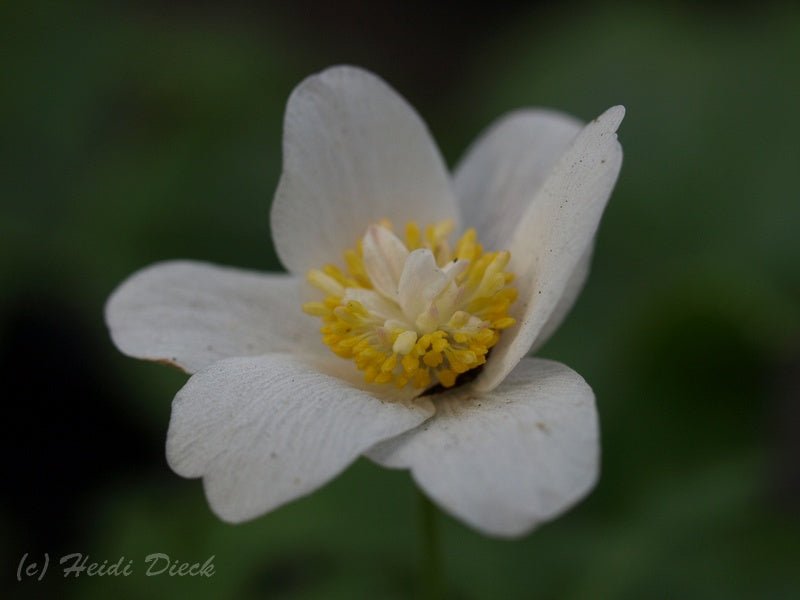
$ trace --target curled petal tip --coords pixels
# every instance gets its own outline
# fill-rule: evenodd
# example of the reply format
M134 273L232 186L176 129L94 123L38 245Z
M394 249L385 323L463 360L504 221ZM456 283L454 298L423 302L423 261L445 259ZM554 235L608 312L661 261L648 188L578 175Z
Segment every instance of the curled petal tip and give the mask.
M623 119L626 113L626 108L622 105L616 105L618 106L611 107L596 119L597 122L603 125L603 128L613 132L617 130Z

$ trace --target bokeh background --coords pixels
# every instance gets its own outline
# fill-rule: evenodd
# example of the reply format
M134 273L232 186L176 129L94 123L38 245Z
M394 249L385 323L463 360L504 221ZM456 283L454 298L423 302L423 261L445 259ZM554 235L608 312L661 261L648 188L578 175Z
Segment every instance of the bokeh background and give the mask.
M541 353L575 367L596 390L603 429L603 476L594 494L567 515L516 543L486 539L446 517L441 519L448 593L453 598L800 598L800 264L800 10L796 3L531 3L435 4L396 1L170 3L46 2L30 0L0 3L0 364L3 430L0 560L7 597L126 598L397 598L415 595L420 558L415 492L407 473L384 471L363 459L323 490L247 525L232 527L212 517L198 483L171 474L162 455L172 396L186 379L181 373L122 357L111 345L102 318L103 303L117 282L151 261L182 257L263 270L280 270L269 236L268 207L279 175L282 111L292 87L310 73L343 61L368 67L383 76L421 111L451 165L483 127L512 108L536 105L559 108L588 120L618 102L629 108L620 136L627 158L601 228L591 279L570 318ZM42 582L14 580L19 560L26 551L35 560L79 551L98 561L133 557L138 568L132 577L63 579L53 568ZM155 551L194 563L215 555L216 575L209 579L143 577L142 558Z

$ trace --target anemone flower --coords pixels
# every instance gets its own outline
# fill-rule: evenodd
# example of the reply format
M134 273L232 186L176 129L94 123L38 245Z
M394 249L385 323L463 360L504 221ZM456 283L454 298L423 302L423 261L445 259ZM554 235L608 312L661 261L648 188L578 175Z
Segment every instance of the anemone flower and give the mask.
M356 67L334 67L304 80L292 93L285 112L282 174L271 209L272 240L288 273L257 273L187 261L157 263L132 275L110 296L105 313L114 343L126 355L174 365L192 375L173 401L166 447L168 463L180 476L202 478L210 507L222 520L241 523L320 488L363 454L384 467L408 469L421 490L445 511L487 535L510 537L525 534L539 523L557 516L587 494L599 476L599 431L593 391L578 374L558 362L526 357L549 337L570 309L585 280L599 222L621 167L622 152L615 133L625 109L613 107L588 124L552 110L524 109L503 117L477 140L451 177L427 128L413 108L380 78Z

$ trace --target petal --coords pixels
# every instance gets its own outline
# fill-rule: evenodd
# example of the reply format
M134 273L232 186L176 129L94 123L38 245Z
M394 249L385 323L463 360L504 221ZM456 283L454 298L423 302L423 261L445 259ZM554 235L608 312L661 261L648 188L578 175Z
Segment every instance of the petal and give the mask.
M573 271L561 295L546 322L538 334L529 352L534 353L542 346L559 327L571 310L584 286L590 270L594 247L594 243L591 243Z
M510 315L517 320L517 325L505 331L475 385L476 389L485 391L497 386L531 348L554 314L563 316L570 304L569 292L576 294L583 280L581 271L588 268L589 254L604 209L618 176L622 161L622 150L615 133L624 115L624 107L618 106L610 109L585 127L555 166L528 209L521 219L510 244L511 258L508 268L518 276L515 281L520 297L511 307Z
M396 320L400 321L404 320L404 316L395 303L391 302L380 294L372 290L360 288L347 288L343 297L343 302L356 301L360 303L373 315L385 321L390 320Z
M552 168L565 152L582 127L582 123L572 117L553 111L541 109L519 110L503 117L489 127L470 148L456 170L454 184L465 225L476 229L484 246L492 251L506 248L519 221L531 204Z
M593 392L582 378L564 365L539 359L524 359L497 390L482 396L465 389L441 396L436 402L436 415L420 427L371 448L368 456L383 466L394 468L410 468L416 483L444 510L485 534L506 537L520 536L527 533L540 523L558 516L587 494L596 482L599 468L599 432Z
M399 285L399 302L411 322L430 305L431 301L437 296L452 279L441 269L437 265L432 252L427 249L418 249L411 252L403 270Z
M383 226L371 225L362 239L363 261L366 272L377 291L390 300L397 301L399 280L409 253L402 241L392 232Z
M212 510L225 521L238 522L250 519L312 492L339 474L365 450L377 442L417 426L433 413L430 401L395 403L382 401L334 377L317 372L289 355L274 355L230 359L218 362L191 377L174 399L167 441L167 458L172 470L185 477L203 477L205 490Z
M191 373L199 370L218 360L235 356L248 356L300 348L311 351L321 345L313 323L302 313L298 295L298 280L288 275L254 273L197 262L173 261L152 265L132 275L115 290L106 304L105 315L114 342L121 351L129 356L171 364Z
M293 273L303 273L340 256L343 250L354 245L369 225L386 218L400 226L411 220L428 223L457 218L457 209L446 168L426 126L411 106L383 81L371 73L352 67L333 67L301 82L289 99L284 122L283 172L273 204L271 221L274 242L283 264Z

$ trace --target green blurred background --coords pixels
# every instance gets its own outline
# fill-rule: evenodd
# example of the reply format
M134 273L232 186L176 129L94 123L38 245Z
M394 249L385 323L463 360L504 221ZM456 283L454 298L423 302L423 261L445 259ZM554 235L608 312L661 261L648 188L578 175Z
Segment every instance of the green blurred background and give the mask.
M173 3L35 2L0 4L0 365L4 395L3 497L0 512L0 565L13 597L122 598L399 598L415 594L419 562L415 492L407 473L382 470L363 459L318 493L243 526L224 525L209 512L199 482L179 479L164 464L163 446L172 397L186 378L177 372L124 358L111 346L102 319L102 305L113 287L133 271L156 260L183 257L264 270L281 269L269 238L268 207L279 174L282 112L291 88L312 72L343 61L373 69L396 87L423 114L451 165L490 121L519 106L552 106L588 120L618 102L629 110L620 132L626 162L600 231L592 276L570 318L541 353L575 367L595 388L603 427L603 474L595 493L567 515L518 542L491 541L442 516L447 588L452 598L799 598L800 590L800 124L800 11L796 3L559 3L428 4L420 2ZM132 577L62 579L53 566L42 582L14 580L25 552L37 561L79 551L98 561L133 558L138 568ZM141 559L154 551L194 563L215 555L216 575L211 579L144 577Z

